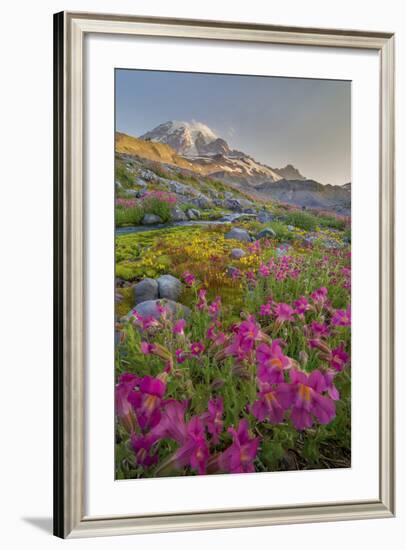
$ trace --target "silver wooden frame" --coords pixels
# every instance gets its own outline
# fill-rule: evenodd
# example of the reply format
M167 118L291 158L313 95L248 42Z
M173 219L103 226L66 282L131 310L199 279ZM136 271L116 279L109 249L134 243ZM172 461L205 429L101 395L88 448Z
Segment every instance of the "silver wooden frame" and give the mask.
M54 229L55 254L54 319L54 534L60 537L81 537L166 531L221 528L353 519L387 518L394 515L394 209L394 35L390 33L304 28L282 27L224 22L62 12L54 16L54 104L55 108L54 141L55 220ZM83 143L82 136L83 114L83 42L86 33L101 33L188 38L369 49L379 52L380 58L380 330L380 492L378 500L314 505L240 509L143 516L91 518L84 515L84 345L85 341L83 311L84 300L83 255Z

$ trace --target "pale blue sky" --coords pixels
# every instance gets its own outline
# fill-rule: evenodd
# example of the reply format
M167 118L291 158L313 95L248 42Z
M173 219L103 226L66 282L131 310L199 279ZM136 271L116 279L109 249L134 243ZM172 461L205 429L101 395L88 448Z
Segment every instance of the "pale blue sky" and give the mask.
M187 73L117 69L116 74L116 130L138 137L160 124L169 120L199 121L207 125L220 137L226 139L230 146L245 152L261 162L278 169L289 163L298 168L303 175L321 182L341 185L351 180L351 82L345 81Z

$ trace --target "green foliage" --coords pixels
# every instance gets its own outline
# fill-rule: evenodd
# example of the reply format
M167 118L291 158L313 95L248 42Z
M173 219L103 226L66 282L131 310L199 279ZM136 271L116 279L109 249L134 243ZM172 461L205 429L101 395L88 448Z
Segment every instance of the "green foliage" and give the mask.
M160 217L164 223L168 222L171 218L171 206L166 202L161 200L156 197L151 197L144 200L143 203L145 213L149 213L154 214Z
M141 222L144 215L144 208L140 205L128 208L124 207L117 207L115 212L116 214L116 226L135 225L139 225Z
M115 179L125 188L130 188L133 186L134 178L122 160L116 158L115 173Z
M318 218L315 216L307 212L297 210L297 211L290 212L285 215L285 220L286 224L295 226L299 228L303 229L307 231L314 231L318 224Z

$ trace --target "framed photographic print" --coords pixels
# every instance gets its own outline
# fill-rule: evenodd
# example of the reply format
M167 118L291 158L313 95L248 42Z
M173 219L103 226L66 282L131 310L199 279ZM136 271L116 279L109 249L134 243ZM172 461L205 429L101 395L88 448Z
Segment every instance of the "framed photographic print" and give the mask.
M335 520L390 517L394 514L394 286L393 282L394 184L394 44L393 34L64 12L55 15L55 332L54 337L55 425L55 534L63 538Z

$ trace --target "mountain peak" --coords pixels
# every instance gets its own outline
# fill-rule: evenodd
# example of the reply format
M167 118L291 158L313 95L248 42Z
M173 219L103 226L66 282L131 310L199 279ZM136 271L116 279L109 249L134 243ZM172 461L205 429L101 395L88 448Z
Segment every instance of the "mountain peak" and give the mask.
M141 139L165 143L174 148L179 154L186 155L196 155L200 154L199 147L204 148L211 143L215 142L218 138L216 134L206 125L200 122L194 120L190 122L184 121L171 120L159 125L150 131L140 136Z

